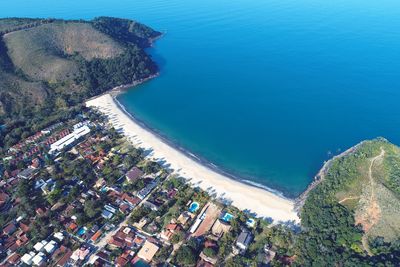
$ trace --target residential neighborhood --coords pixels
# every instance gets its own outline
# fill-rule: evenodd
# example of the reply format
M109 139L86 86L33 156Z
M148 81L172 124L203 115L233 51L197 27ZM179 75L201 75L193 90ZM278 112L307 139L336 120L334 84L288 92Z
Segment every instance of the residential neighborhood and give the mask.
M200 266L241 266L242 262L255 258L258 265L268 264L275 256L275 249L268 238L262 236L271 232L271 226L267 221L255 218L213 197L205 191L190 185L184 179L146 156L141 149L133 147L129 141L108 123L106 119L94 110L84 110L79 116L66 122L53 125L11 147L2 158L0 177L0 193L1 225L0 248L1 266Z

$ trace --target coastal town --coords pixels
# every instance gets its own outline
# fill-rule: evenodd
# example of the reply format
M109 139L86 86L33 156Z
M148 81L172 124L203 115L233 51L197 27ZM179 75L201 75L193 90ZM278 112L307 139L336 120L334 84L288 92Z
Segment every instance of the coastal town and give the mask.
M151 158L151 152L133 145L120 129L116 129L108 117L94 109L83 107L80 113L72 119L51 125L26 138L8 149L0 164L0 228L0 266L223 266L265 265L271 263L289 264L295 257L286 253L290 242L285 241L291 233L289 229L243 211L188 182L162 163Z

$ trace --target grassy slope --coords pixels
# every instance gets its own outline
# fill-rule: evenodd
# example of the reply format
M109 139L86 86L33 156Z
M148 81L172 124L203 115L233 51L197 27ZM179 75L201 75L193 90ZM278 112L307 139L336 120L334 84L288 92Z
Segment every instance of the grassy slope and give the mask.
M353 152L348 155L334 160L322 182L310 192L301 212L302 224L304 228L304 237L299 248L299 254L304 254L302 259L304 264L310 264L310 258L314 258L316 263L320 264L327 260L332 262L345 263L351 259L363 259L367 262L376 260L380 263L383 259L391 261L387 256L392 254L400 237L400 149L396 146L383 139L377 139L363 143Z
M67 57L77 53L87 60L95 58L111 58L119 55L123 52L123 47L109 37L93 28L90 24L84 23L76 23L54 22L56 23L46 24L29 29L13 32L5 35L4 40L8 49L8 53L16 68L20 69L31 78L35 80L45 80L54 83L69 80L77 75L79 68L76 62Z
M370 239L379 236L384 237L386 241L393 241L400 238L400 199L400 185L399 181L400 165L400 151L398 147L386 141L381 140L367 141L354 153L343 159L336 162L331 168L326 179L339 179L333 177L340 171L339 178L343 181L341 185L335 192L335 199L350 210L355 214L356 223L360 223L365 226L363 230L368 230ZM383 149L384 155L378 158L372 163L372 159L379 156ZM375 203L377 206L375 211L371 211L371 206ZM371 166L372 186L369 175L369 167ZM370 221L375 214L376 218L375 221Z
M76 21L25 19L11 18L13 19L0 19L0 33L3 32L0 42L0 115L14 116L22 110L26 110L30 108L37 109L48 99L53 103L58 98L65 100L67 105L75 104L84 98L98 93L121 83L129 83L149 76L157 71L155 65L143 50L150 44L149 39L156 37L159 33L143 25L130 20L111 18L100 18L90 22L82 21Z
M28 18L6 18L0 20L0 32L4 33L15 30L19 28L23 28L27 26L29 26L35 23L40 21L40 20Z

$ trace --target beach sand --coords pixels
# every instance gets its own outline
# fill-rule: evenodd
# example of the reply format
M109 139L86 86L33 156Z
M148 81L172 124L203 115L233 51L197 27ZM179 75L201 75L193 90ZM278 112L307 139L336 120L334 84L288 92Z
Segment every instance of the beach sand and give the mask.
M192 185L197 186L219 198L226 200L238 208L256 214L257 217L264 217L271 218L277 222L284 222L291 221L299 222L299 218L294 210L294 201L281 197L263 189L240 182L222 174L206 166L186 155L181 151L168 144L150 130L142 126L125 113L119 106L110 94L105 94L87 101L85 105L96 108L108 116L110 121L116 129L121 129L125 135L129 137L133 144L144 149L151 151L148 157L158 161L166 162L177 174L189 180Z

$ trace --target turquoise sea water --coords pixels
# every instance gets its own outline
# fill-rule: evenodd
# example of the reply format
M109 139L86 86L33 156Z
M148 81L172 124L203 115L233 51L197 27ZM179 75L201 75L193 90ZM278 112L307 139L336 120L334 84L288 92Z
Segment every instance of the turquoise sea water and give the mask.
M159 77L120 96L120 102L145 123L187 150L238 176L279 190L290 196L295 196L304 190L324 161L334 154L364 139L383 136L400 145L400 74L400 2L396 0L339 0L335 1L297 0L168 0L125 0L121 1L97 0L45 0L31 1L14 0L1 3L0 16L79 18L89 19L101 15L116 16L135 19L166 33L150 51L162 69Z

